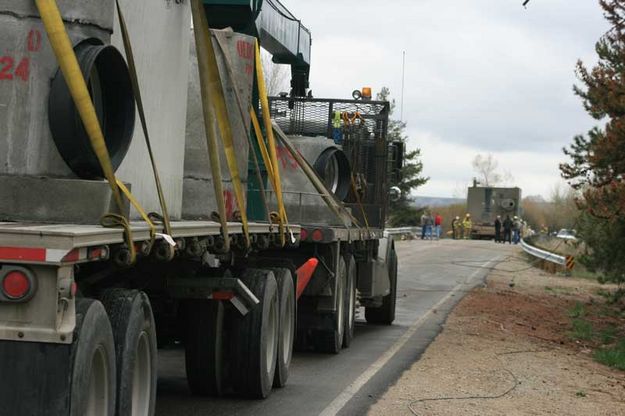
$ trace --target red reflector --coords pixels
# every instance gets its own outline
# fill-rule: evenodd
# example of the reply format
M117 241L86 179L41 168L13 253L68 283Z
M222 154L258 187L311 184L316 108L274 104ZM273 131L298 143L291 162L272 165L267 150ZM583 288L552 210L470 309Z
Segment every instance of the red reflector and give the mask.
M316 242L322 241L323 239L323 233L321 230L317 229L313 231L312 236L312 240Z
M30 290L31 285L28 277L23 273L18 271L14 271L8 273L4 278L2 284L2 289L4 293L8 298L13 299L19 299L27 295Z
M77 291L77 288L78 290L76 282L72 282L70 288L70 292L73 299L76 295Z
M79 260L80 260L80 249L76 248L71 251L67 254L66 254L62 260L62 262L75 262Z
M36 248L26 248L4 247L0 247L0 259L10 261L10 260L21 261L29 261L46 262L46 249Z
M105 247L94 247L96 248L91 248L89 251L89 259L93 260L104 259L107 257L107 251Z
M212 298L215 300L230 300L234 297L234 293L230 291L214 291L213 294Z
M305 241L308 237L308 231L305 229L301 229L300 233L300 237L301 241Z

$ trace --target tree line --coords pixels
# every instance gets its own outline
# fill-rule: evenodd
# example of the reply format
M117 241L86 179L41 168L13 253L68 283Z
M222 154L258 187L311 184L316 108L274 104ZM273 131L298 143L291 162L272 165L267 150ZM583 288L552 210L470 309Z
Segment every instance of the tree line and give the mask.
M579 195L576 201L579 210L578 231L587 248L581 261L591 270L600 272L605 280L621 284L625 283L625 9L625 0L600 0L599 3L611 29L600 38L595 47L598 58L597 64L590 69L580 60L577 64L576 71L581 84L574 87L575 94L580 97L585 109L599 124L584 135L576 136L570 146L563 150L570 160L560 165L562 175Z

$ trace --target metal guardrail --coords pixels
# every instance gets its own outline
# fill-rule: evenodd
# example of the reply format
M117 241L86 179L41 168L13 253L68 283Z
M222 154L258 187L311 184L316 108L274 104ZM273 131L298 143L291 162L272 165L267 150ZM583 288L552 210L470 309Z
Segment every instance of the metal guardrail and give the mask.
M540 249L527 243L522 238L521 245L524 251L529 254L540 259L563 266L567 266L567 259L565 256L561 256L542 249Z
M411 235L415 237L421 233L421 227L398 227L396 228L386 228L384 232L385 237L386 236L400 236Z

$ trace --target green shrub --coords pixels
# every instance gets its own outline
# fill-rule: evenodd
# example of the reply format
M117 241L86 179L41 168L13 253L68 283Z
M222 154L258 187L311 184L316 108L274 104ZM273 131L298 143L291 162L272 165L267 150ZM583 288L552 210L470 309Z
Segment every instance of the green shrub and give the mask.
M617 339L618 332L617 328L613 325L611 325L599 331L598 335L600 340L602 344L609 344L613 342Z
M617 345L610 347L600 349L594 352L594 359L598 362L611 367L621 370L625 371L625 339L622 339Z
M574 318L583 318L586 314L586 312L584 306L581 302L576 302L575 306L569 311L569 317Z
M585 340L587 341L593 339L593 328L591 323L585 320L581 319L574 319L572 322L572 330L570 334L570 338L577 340Z

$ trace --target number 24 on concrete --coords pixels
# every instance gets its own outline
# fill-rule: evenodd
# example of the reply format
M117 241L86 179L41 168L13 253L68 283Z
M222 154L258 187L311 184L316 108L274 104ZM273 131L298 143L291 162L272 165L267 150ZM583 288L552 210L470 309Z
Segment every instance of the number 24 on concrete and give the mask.
M29 78L30 70L30 58L25 57L18 61L12 56L5 55L0 57L0 81L5 80L20 80L27 82ZM28 52L38 52L41 50L42 42L42 36L40 31L36 29L32 29L29 33L27 38Z
M0 80L7 80L20 79L25 82L29 80L30 66L30 58L22 58L16 66L16 61L13 57L9 56L2 56L0 59Z

